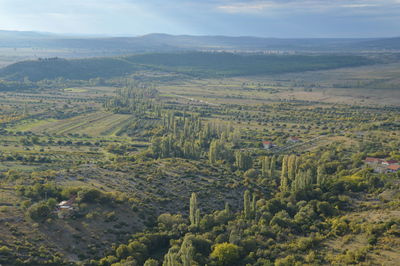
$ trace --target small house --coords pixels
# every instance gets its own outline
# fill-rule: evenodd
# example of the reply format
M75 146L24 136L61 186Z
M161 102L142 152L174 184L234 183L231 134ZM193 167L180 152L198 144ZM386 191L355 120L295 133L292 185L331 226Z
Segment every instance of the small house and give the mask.
M394 164L398 164L398 161L394 160L383 160L382 163L384 165L389 166Z
M400 165L398 164L392 164L387 167L388 172L395 173L399 171L400 171Z
M262 142L264 149L270 149L275 145L270 141L264 141Z
M76 197L75 196L73 197L67 201L61 201L58 205L57 203L56 212L58 216L58 217L62 219L68 217L73 213L74 209L73 205Z
M381 164L374 166L373 170L374 170L375 173L387 173L388 170L387 167Z
M385 160L383 160L379 158L369 157L368 157L363 161L367 164L372 165L376 165L380 164Z
M289 137L287 140L288 143L297 143L301 141L298 137Z

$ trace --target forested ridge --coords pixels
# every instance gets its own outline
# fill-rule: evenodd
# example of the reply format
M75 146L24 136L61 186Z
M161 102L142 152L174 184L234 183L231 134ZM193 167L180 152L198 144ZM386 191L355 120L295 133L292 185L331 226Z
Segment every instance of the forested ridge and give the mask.
M353 55L245 55L226 53L186 52L182 53L160 53L136 55L123 57L72 59L51 58L19 62L0 69L0 78L12 81L22 81L26 80L33 81L49 80L59 78L73 80L87 80L97 78L108 78L126 76L141 71L160 71L168 73L179 73L194 77L213 77L270 74L274 74L336 68L361 66L374 63L374 61L365 57Z

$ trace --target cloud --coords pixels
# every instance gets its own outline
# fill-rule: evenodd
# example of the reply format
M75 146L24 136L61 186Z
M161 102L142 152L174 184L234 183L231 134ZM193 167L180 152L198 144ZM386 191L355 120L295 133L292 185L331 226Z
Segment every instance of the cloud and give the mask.
M175 18L159 6L158 9L156 1L120 0L70 0L66 1L60 0L37 0L33 1L23 0L0 0L0 29L21 30L30 30L47 31L59 33L92 33L97 34L120 35L132 34L136 35L154 32L164 32L177 33L185 30L185 24L176 23Z
M271 9L278 8L279 6L280 5L272 2L263 2L247 3L243 3L237 2L239 3L235 3L222 5L217 6L217 10L218 9L224 12L231 13L250 13L263 11L267 9Z
M347 8L358 8L373 7L377 7L381 5L375 4L342 4L344 5L340 5L340 7Z
M400 34L400 0L200 0L98 0L0 0L0 29L35 30L62 33L85 33L115 35L140 35L149 33L160 32L174 34L191 34L248 35L282 37L329 36L392 36Z
M214 7L221 12L236 14L242 14L257 13L266 15L269 12L273 13L280 12L278 13L285 12L292 13L309 12L313 13L324 12L340 9L370 9L378 7L382 7L386 8L393 7L399 7L400 3L400 0L334 0L330 1L322 0L297 0L299 1L291 0L250 0L246 1L240 0L234 1L221 1Z

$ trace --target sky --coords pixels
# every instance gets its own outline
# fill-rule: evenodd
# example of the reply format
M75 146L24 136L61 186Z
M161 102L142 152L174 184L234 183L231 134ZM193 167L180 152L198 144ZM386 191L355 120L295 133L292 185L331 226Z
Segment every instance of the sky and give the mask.
M40 31L44 32L117 36L135 36L153 33L204 35L251 36L285 38L368 37L391 37L400 36L400 0L19 0L18 0L0 0L0 30Z

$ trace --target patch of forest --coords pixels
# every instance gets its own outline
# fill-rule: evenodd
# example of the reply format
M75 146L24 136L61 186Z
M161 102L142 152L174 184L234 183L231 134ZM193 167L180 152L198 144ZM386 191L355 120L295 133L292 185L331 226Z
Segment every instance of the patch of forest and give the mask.
M97 78L109 78L129 75L141 71L160 71L173 74L178 73L196 77L214 77L285 73L360 66L374 63L374 61L365 57L352 55L246 55L228 53L185 52L187 53L153 53L121 57L93 58L69 60L57 58L43 59L19 62L0 69L0 79L14 81L38 81L61 78L71 80L87 80Z

